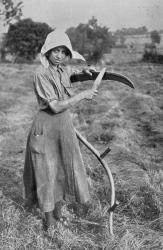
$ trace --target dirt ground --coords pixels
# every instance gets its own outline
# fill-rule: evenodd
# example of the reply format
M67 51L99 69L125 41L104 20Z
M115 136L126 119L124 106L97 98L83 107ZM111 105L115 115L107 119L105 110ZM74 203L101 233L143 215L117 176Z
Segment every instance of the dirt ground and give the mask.
M110 70L126 75L134 82L135 90L116 82L105 81L100 88L99 94L95 100L86 103L82 102L72 110L75 125L90 142L101 152L109 145L111 152L107 155L106 160L110 167L114 177L116 190L116 197L120 204L115 213L115 231L117 236L115 240L106 237L98 242L93 237L101 235L91 231L91 237L87 231L86 235L75 233L74 228L68 231L73 231L72 235L76 241L67 243L66 232L59 225L56 233L59 246L52 240L44 237L41 232L42 228L40 217L34 214L29 214L24 210L23 195L23 185L22 178L25 149L27 135L34 115L38 109L33 90L33 74L37 65L22 65L0 64L0 171L0 204L1 212L0 217L1 249L127 249L162 249L162 222L163 218L162 211L163 200L161 194L163 190L163 75L162 66L142 63L129 63L131 64L115 65ZM88 180L92 189L92 194L99 203L99 207L107 203L109 193L108 180L96 161L82 145L82 150L88 174ZM87 82L76 85L75 90L80 91L91 86L92 82ZM27 226L29 230L22 229L22 225ZM80 247L82 238L85 245ZM62 239L57 235L64 235Z

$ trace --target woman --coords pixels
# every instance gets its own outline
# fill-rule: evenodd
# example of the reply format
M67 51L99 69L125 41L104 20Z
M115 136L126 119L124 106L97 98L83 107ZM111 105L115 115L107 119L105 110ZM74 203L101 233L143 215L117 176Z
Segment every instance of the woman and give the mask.
M69 39L67 35L60 31L52 31L47 37L41 51L41 61L42 65L36 72L34 80L34 89L38 102L39 110L34 119L27 141L26 154L23 179L24 179L25 195L26 203L31 205L38 204L40 209L45 213L46 226L55 225L57 217L55 208L57 203L63 200L72 199L81 203L87 203L90 198L87 181L86 173L82 159L78 142L73 126L69 110L73 105L78 105L80 101L87 99L92 99L98 92L92 89L87 90L73 96L70 95L71 87L70 76L74 73L64 65L64 62L71 58L77 57L83 60L83 57L73 50Z

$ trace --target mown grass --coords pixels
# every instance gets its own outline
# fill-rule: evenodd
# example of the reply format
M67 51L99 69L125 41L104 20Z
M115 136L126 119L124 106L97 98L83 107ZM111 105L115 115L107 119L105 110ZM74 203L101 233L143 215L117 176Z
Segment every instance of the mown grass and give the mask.
M116 198L120 203L114 214L114 238L109 233L109 216L108 212L110 197L110 189L108 180L104 171L93 156L82 146L81 147L85 163L87 168L88 180L91 189L92 201L86 214L85 208L77 204L75 215L69 203L61 213L69 218L68 226L58 221L56 228L52 228L48 231L43 231L42 215L39 209L28 210L24 206L22 177L26 138L33 116L36 111L36 103L32 88L32 73L36 65L26 65L22 67L10 65L1 65L0 88L3 92L0 104L1 140L0 153L1 160L0 173L0 249L6 250L11 249L63 249L82 250L86 249L111 250L144 250L163 249L163 210L163 171L162 164L163 160L162 147L162 125L163 117L162 113L163 81L163 74L160 66L144 64L121 65L115 66L115 71L120 72L129 77L134 81L136 89L133 91L122 85L114 82L104 82L96 99L88 102L81 102L79 107L73 108L74 124L101 153L108 145L112 150L106 158L114 176L116 191ZM78 91L90 87L91 81L77 87Z

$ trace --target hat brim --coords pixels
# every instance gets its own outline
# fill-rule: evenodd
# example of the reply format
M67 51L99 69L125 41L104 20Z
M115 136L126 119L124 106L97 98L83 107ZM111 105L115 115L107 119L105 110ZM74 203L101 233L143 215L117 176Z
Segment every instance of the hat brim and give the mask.
M86 61L84 57L79 53L76 51L72 51L72 59L78 59L76 60Z

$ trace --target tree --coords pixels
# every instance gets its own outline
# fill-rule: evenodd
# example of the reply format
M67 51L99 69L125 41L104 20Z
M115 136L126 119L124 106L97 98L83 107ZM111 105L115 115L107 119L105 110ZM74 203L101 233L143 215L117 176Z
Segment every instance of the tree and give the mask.
M7 24L11 23L11 21L16 20L18 21L22 15L22 10L23 4L22 6L22 1L21 1L16 4L14 4L12 0L1 0L0 7L0 15L1 19L3 16L4 23Z
M109 52L110 48L114 45L114 38L111 32L109 32L107 27L102 27L98 25L97 20L95 17L91 17L93 18L89 20L87 24L79 24L76 28L72 27L70 28L66 31L69 36L73 46L79 53L83 54L88 61L92 61L96 62L101 58L103 54Z
M10 52L10 53L16 57L16 60L22 58L25 60L32 61L40 51L42 45L48 33L52 31L52 28L50 27L45 23L35 22L30 19L24 19L20 21L19 21L14 24L10 24L8 32L6 36L6 45Z
M161 40L161 37L158 31L157 30L153 30L153 32L152 30L150 34L152 42L152 43L156 44L155 43L159 44Z

